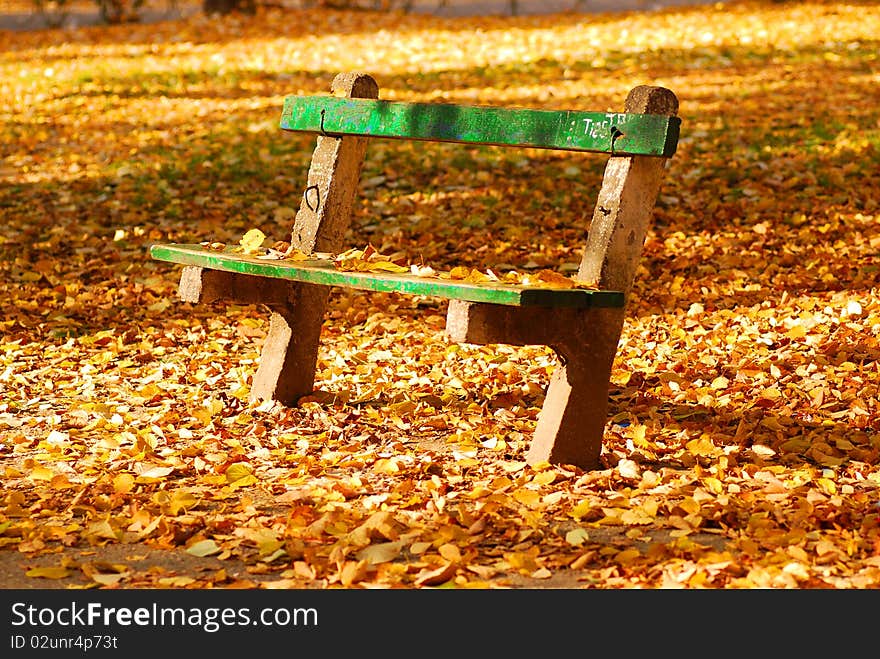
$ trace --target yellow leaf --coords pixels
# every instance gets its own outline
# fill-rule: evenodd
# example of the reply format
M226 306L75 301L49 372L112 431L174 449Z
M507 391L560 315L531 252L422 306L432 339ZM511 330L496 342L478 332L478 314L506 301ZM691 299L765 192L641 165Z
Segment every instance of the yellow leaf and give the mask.
M482 283L488 281L491 279L488 275L477 270L473 268L464 279L468 282L473 283Z
M589 513L592 508L590 503L584 499L574 506L571 511L571 515L577 519L581 519Z
M629 510L623 510L620 515L620 522L626 525L631 526L649 524L653 522L653 517L647 514L645 510L641 508Z
M185 587L195 582L195 579L191 577L181 576L174 576L172 577L164 577L159 579L157 583L161 586L170 587Z
M632 562L641 556L640 550L636 548L629 548L617 553L615 557L615 561L620 564L625 565Z
M43 480L47 481L52 479L55 474L49 469L41 465L37 465L39 466L34 467L29 475L31 479L36 480Z
M830 553L837 553L838 551L836 546L831 542L827 540L821 540L816 543L815 550L818 556L823 556Z
M414 555L419 555L423 553L429 549L432 545L432 543L423 541L417 541L412 544L409 549L410 553Z
M102 574L92 574L91 579L97 583L108 586L114 585L126 576L123 574Z
M824 493L828 495L833 495L837 493L837 487L835 483L831 480L827 478L819 478L816 482L817 484Z
M566 276L551 270L546 269L542 269L533 276L532 280L539 285L552 288L575 288L575 281Z
M346 587L363 580L367 574L368 563L364 560L359 561L346 561L339 573L339 579L341 584Z
M33 568L26 572L26 576L37 578L62 579L70 576L71 571L64 567L58 566L51 566L49 567L43 567Z
M357 560L363 560L372 565L390 562L396 559L400 554L403 545L402 541L396 541L374 544L366 547L356 554Z
M187 510L195 506L197 502L197 500L195 496L188 492L178 490L174 492L169 503L169 508L171 515L176 516L182 510Z
M108 521L104 520L89 525L84 535L94 538L101 539L108 539L117 540L118 538L116 533Z
M229 484L230 489L237 489L250 486L255 484L259 482L256 476L249 474Z
M567 543L577 547L583 545L589 538L588 530L581 528L576 528L566 533L565 539Z
M204 407L207 409L211 416L215 416L221 413L224 409L225 405L221 400L214 398L210 398L204 402Z
M539 485L548 485L554 482L556 477L556 473L550 470L546 470L537 473L531 481Z
M700 438L687 442L686 447L689 452L695 455L701 455L706 456L711 455L716 452L716 448L707 435L700 436Z
M537 564L535 552L511 552L502 554L504 558L512 568L522 571L529 574L541 567Z
M373 466L373 470L378 473L382 473L392 475L400 471L400 467L396 459L392 458L380 458Z
M637 424L632 427L632 439L634 446L641 448L646 448L650 445L646 438L647 427L643 424Z
M531 508L537 507L540 503L540 495L535 490L518 489L513 494L514 498L521 503Z
M293 248L284 253L284 259L297 261L308 260L312 258L317 255L309 255L297 249Z
M283 550L284 544L283 540L273 539L265 539L264 541L259 543L258 546L259 553L261 557L277 557L279 550L286 555L286 550ZM275 558L269 559L264 558L263 560L267 560L269 562Z
M372 271L383 271L395 273L405 272L409 272L409 269L403 266L387 261L379 261L377 262L370 262L366 269Z
M159 481L163 479L173 471L173 467L153 467L142 472L138 475L137 480L138 483L147 483Z
M260 229L251 229L245 233L239 243L242 253L247 254L254 254L260 252L262 245L266 238L266 236Z
M344 271L363 271L365 263L364 260L347 258L345 259L338 259L334 262L336 269Z
M233 464L228 467L225 473L227 482L229 483L233 483L252 474L252 469L248 464L239 462Z
M445 543L438 548L438 552L445 560L452 562L457 562L461 561L461 553L458 547L451 543Z
M688 514L695 514L699 512L701 508L700 504L694 499L690 497L686 497L679 504L682 509Z
M73 486L70 482L66 475L62 474L58 474L51 479L50 484L53 488L58 489L65 489Z
M113 478L113 483L114 491L118 494L124 494L130 492L134 486L135 482L135 479L133 475L129 473L122 473Z
M792 339L798 339L806 337L806 330L803 325L796 325L787 331L787 336Z
M706 477L703 481L708 490L717 495L723 493L723 485L719 479L712 477Z
M186 552L197 557L206 557L218 553L222 550L213 539L205 539L207 540L202 540L195 543L186 549Z
M350 249L337 255L336 260L340 261L355 260L359 260L363 259L364 255L364 250L356 249Z
M727 388L729 384L729 379L723 376L718 376L711 382L710 387L715 390L718 390Z
M775 400L781 397L782 393L777 388L773 387L768 387L761 392L760 397L766 399L771 400Z
M200 422L204 426L208 426L212 421L212 416L210 411L206 409L202 408L198 408L192 411L192 416Z

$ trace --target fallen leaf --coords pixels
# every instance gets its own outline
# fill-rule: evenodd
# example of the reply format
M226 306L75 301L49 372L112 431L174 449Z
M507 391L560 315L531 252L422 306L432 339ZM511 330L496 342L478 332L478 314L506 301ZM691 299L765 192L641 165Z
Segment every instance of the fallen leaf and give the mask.
M218 553L222 550L213 539L206 539L197 542L187 547L186 552L189 554L199 557L204 557L213 555Z
M53 566L55 567L36 567L25 572L26 576L36 578L61 579L65 578L71 575L71 571L64 567Z

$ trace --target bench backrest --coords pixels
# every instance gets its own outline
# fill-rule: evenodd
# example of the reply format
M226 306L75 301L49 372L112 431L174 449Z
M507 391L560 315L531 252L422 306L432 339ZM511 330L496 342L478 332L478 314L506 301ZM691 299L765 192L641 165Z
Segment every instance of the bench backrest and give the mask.
M548 110L431 103L416 103L327 96L290 96L285 99L280 126L283 130L311 132L332 136L353 136L556 149L627 155L670 157L675 153L679 134L680 118L673 116L648 114L590 112L567 110Z

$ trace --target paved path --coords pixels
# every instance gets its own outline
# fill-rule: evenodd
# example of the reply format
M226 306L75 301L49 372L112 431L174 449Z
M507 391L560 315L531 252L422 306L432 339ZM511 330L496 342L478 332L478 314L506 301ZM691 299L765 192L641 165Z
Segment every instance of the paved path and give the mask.
M576 11L586 13L610 13L636 10L651 11L667 7L714 4L713 0L580 0L516 0L519 15ZM510 0L446 0L445 6L439 6L439 0L416 0L413 10L422 13L433 13L439 16L510 15L512 6Z
M716 0L579 0L514 0L517 5L517 13L521 15L576 11L586 13L610 13L636 10L652 11L668 7L715 4ZM430 13L443 17L492 15L510 15L512 8L511 0L414 0L411 11L418 13ZM13 13L0 13L0 29L19 31L41 29L49 27L48 18L29 11L21 11ZM182 17L199 11L200 3L181 3L181 7L174 9L147 9L142 12L141 22L145 23ZM57 17L63 27L72 28L100 24L98 12L78 9L68 13L64 18Z

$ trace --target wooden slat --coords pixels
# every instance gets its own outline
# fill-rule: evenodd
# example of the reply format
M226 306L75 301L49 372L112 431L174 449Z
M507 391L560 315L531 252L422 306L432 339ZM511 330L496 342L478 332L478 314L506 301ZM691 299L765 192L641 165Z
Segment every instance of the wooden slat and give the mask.
M675 153L679 134L680 118L662 115L543 110L430 103L414 103L326 96L290 96L285 98L280 126L283 130L404 139L470 143L598 152L619 155L638 155L670 157Z
M150 252L152 257L159 260L248 275L262 276L329 286L336 286L375 291L393 292L516 306L563 307L581 308L594 307L623 307L623 294L613 291L599 291L587 289L557 289L519 286L496 283L474 283L430 277L421 277L406 273L397 274L380 271L361 272L343 271L335 268L333 262L326 259L302 260L266 260L227 251L211 250L198 245L166 244L152 246Z

